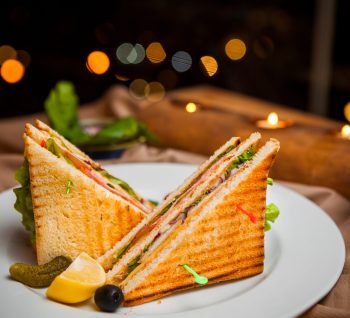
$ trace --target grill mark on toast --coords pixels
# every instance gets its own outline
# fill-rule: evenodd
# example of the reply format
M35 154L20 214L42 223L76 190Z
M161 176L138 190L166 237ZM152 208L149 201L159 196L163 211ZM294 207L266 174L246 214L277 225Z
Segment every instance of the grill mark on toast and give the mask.
M230 254L225 253L225 259L223 258L216 257L215 260L208 260L208 258L205 258L206 265L203 266L202 264L204 261L203 254L197 253L191 254L188 259L196 259L199 261L190 263L195 266L196 263L200 265L201 269L200 273L202 274L206 272L210 271L216 268L230 266L236 266L241 263L251 260L263 258L264 254L263 245L257 245L251 248L249 255L244 255L246 256L236 259L232 259L227 262L227 256L230 256ZM161 276L169 271L169 268L164 268L164 269L157 271L157 276ZM169 260L172 264L174 263L181 264L181 256ZM197 256L197 254L203 257L199 258ZM135 290L139 290L136 287ZM236 254L234 253L231 254L234 255Z
M149 294L144 295L140 297L134 298L126 299L124 305L129 306L139 303L139 304L171 294L178 291L194 288L205 287L203 285L199 285L195 283L187 284L179 287L170 288L164 292L157 292ZM255 264L257 265L250 266L220 275L211 278L208 283L211 284L218 282L222 282L228 280L234 280L246 277L246 276L251 275L248 270L255 272L256 270L256 274L261 273L261 264ZM236 278L229 278L233 275L240 272L243 272L241 277ZM248 273L243 273L246 271Z
M98 254L100 255L104 250L104 243L105 233L105 229L102 224L103 224L103 219L102 217L102 221L99 216L97 221L95 227L94 225L95 233L96 233L95 238L97 239L98 249ZM96 211L97 215L103 216L102 212L98 211ZM99 210L101 209L101 206L100 205Z
M80 232L79 235L79 241L81 241L85 243L84 245L85 249L89 252L86 252L90 255L94 255L92 250L92 246L94 246L95 242L92 242L92 240L91 229L89 220L86 219L84 223L84 230L82 228L82 232ZM82 197L81 195L82 209L84 211L88 211L87 197L88 196L84 195ZM86 239L84 240L83 238L85 235ZM83 191L86 189L82 189ZM81 211L78 212L81 213ZM84 234L82 233L84 231Z

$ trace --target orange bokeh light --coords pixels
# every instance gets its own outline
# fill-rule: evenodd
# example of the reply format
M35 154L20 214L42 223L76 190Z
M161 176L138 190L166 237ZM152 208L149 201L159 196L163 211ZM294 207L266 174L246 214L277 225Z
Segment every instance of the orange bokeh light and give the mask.
M146 55L149 60L153 63L161 63L166 58L166 54L161 43L157 42L153 42L147 47L146 51Z
M344 115L346 119L350 122L350 102L349 102L345 105L344 110Z
M200 60L204 69L206 75L210 76L208 77L214 76L218 69L218 64L215 58L211 56L202 56Z
M96 74L100 75L103 74L109 69L110 63L109 56L108 58L107 54L101 51L96 51L92 52L88 55L86 64L89 71Z
M152 102L157 102L164 98L165 94L165 90L163 85L159 82L151 82L147 84L145 88L145 95L148 100Z
M12 47L8 45L4 45L0 46L0 64L1 64L7 60L10 59L15 59L17 58L17 54L16 50Z
M16 83L22 79L24 75L25 71L25 68L23 64L17 60L13 59L7 59L2 65L0 70L0 74L3 79L7 82L12 84Z
M234 60L239 60L244 57L245 54L247 49L245 43L240 39L232 39L226 43L225 48L226 55L231 59Z

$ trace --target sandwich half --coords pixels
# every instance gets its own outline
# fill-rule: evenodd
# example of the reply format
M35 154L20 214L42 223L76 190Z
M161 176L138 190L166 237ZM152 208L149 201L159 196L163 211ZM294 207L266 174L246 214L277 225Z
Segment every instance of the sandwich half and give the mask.
M236 152L235 151L240 142L240 138L236 137L233 137L213 153L209 159L202 163L196 171L190 176L174 191L168 194L162 203L157 207L141 222L117 244L98 259L99 261L106 271L111 269L113 266L113 272L119 271L119 267L114 265L125 253L135 245L141 234L150 229L152 222L160 218L180 196L187 191L192 188L199 182L201 182L205 179L207 174L214 170L222 162ZM254 137L256 141L261 137L257 133Z
M186 264L199 274L208 278L210 284L217 282L241 278L261 273L264 265L264 232L267 178L269 170L279 149L279 141L271 139L257 151L257 144L260 138L260 134L254 133L237 147L223 156L217 167L207 169L199 179L194 181L190 187L185 187L185 191L173 194L171 202L167 201L154 211L149 221L134 237L126 251L107 274L107 282L119 285L123 289L126 306L132 306L160 298L177 291L202 286L196 284L194 277L182 266Z
M36 121L36 128L28 123L25 128L24 138L25 150L25 161L23 166L20 170L22 175L27 175L27 180L22 180L22 188L15 189L17 200L15 206L23 215L23 223L30 224L30 217L34 223L26 228L32 231L32 240L35 245L38 264L43 264L60 255L67 256L73 259L83 251L96 258L102 255L119 241L150 212L151 204L140 196L125 182L111 175L99 165L63 137L42 122ZM28 209L32 208L32 216L23 213L23 203Z

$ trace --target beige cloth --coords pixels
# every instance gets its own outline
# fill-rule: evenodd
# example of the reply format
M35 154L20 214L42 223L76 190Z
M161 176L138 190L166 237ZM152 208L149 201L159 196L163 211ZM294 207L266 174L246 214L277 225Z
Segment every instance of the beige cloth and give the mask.
M341 318L346 317L350 317L350 256L350 202L334 191L328 188L309 186L283 182L283 184L305 196L314 202L322 208L328 213L338 226L343 235L346 246L346 263L342 273L337 283L326 297L304 314L303 317L337 317ZM45 119L44 115L40 114L31 116L0 121L0 192L17 184L13 178L15 169L20 165L23 159L22 153L23 147L21 136L23 132L23 127L25 122L33 122L35 118ZM206 159L202 156L173 149L160 149L143 145L139 145L126 151L120 159L114 160L111 162L143 162L147 161L158 162L180 162L193 163L197 164ZM82 110L82 116L87 117L105 114L110 115L120 115L131 114L137 109L145 107L144 105L135 104L135 101L131 100L123 89L118 87L111 90L107 95L100 100Z

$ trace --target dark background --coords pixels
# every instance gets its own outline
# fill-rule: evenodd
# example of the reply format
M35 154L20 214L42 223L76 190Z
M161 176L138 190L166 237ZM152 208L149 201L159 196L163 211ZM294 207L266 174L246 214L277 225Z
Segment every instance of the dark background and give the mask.
M158 80L160 72L171 69L177 79L176 83L164 83L166 90L205 83L309 111L310 74L315 14L318 2L311 1L174 1L150 0L146 1L100 1L79 3L71 1L47 2L40 4L20 1L2 2L0 13L0 46L5 44L29 52L31 61L22 80L15 84L9 84L0 78L0 100L1 118L27 114L43 110L43 101L58 80L69 79L75 84L81 103L89 102L99 97L110 86L117 83L128 85L134 78L142 78L148 81ZM348 36L348 14L350 7L349 1L337 0L336 6L334 36L332 44L331 77L325 115L334 119L344 120L343 108L350 99L350 72ZM122 42L139 43L145 47L153 41L161 42L167 54L166 60L159 64L152 64L146 58L140 65L122 64L116 59L115 50ZM101 50L107 53L111 60L111 67L105 75L95 75L86 69L86 57L92 50ZM225 43L235 36L246 42L247 52L243 59L236 61L229 60L224 51ZM193 61L191 69L184 73L175 73L170 62L171 56L178 50L185 50L191 54ZM212 77L205 76L199 66L199 58L204 55L213 55L219 63L219 71ZM115 74L126 76L130 81L119 81Z

